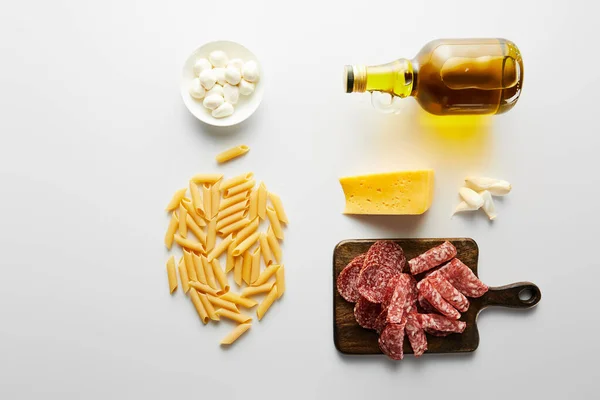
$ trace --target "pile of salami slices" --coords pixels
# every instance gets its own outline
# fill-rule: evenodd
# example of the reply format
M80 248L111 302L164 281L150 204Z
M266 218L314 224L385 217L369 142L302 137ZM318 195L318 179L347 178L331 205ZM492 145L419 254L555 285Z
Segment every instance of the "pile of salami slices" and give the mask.
M420 356L427 350L427 340L426 333L435 336L446 336L453 333L463 333L467 323L459 320L462 312L466 312L470 306L467 297L476 298L482 296L488 289L465 264L456 258L457 250L450 242L446 242L412 259L407 262L403 249L392 241L377 241L370 248L367 253L357 256L342 270L337 279L337 288L341 296L347 301L355 303L354 313L358 324L364 328L376 330L379 334L379 346L382 352L392 359L400 361L403 357L403 337L407 336L416 358ZM415 278L418 274L421 278L418 282Z

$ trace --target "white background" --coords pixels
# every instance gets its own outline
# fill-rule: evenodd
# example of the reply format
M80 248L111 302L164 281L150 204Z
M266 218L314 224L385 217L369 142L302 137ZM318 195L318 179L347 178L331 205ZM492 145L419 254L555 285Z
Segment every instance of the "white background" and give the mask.
M333 399L563 397L591 398L598 379L598 257L598 95L600 91L597 8L594 2L454 1L235 2L179 1L53 1L4 2L0 16L0 263L0 399L144 399L232 397ZM532 311L485 310L479 318L480 348L470 355L410 357L397 364L380 357L344 357L335 350L332 338L332 251L337 242L346 238L472 236L480 245L480 277L492 286L530 279L542 289L543 301ZM188 300L168 294L164 264L168 256L162 242L168 219L163 210L172 193L194 173L218 171L229 175L251 170L284 200L290 219L284 249L289 291L245 337L228 351L217 345L232 325L202 326ZM517 106L507 114L473 122L432 119L420 113L411 99L403 116L384 116L371 109L367 95L345 95L340 84L344 64L376 64L414 55L426 42L439 37L506 37L519 45L525 62L525 89ZM232 129L212 129L195 120L183 106L178 86L182 65L189 53L205 42L220 39L238 40L261 59L267 85L263 104L249 121ZM343 217L344 200L337 178L343 175L428 167L436 169L436 196L431 210L422 217ZM450 218L463 177L469 174L499 177L513 182L514 192L497 204L499 219L490 224L482 213ZM215 165L214 154L242 142L252 147L247 157L221 167ZM447 130L458 131L463 139L452 139Z

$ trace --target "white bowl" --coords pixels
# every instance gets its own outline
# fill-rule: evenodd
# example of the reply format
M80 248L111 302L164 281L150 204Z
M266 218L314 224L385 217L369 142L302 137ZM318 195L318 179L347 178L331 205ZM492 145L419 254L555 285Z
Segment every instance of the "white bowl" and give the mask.
M198 119L209 125L222 127L235 125L245 120L254 113L262 101L264 90L264 78L263 71L255 55L243 46L237 43L229 41L216 41L205 44L193 52L186 61L183 68L180 89L183 100L189 111ZM260 76L259 80L256 84L255 91L248 96L240 96L238 103L234 105L234 113L228 117L222 118L216 118L211 115L211 110L206 109L203 105L201 100L196 100L190 96L189 91L192 81L195 77L193 67L197 58L208 58L209 53L216 50L221 50L225 52L230 59L239 58L246 62L252 60L256 62L259 66Z

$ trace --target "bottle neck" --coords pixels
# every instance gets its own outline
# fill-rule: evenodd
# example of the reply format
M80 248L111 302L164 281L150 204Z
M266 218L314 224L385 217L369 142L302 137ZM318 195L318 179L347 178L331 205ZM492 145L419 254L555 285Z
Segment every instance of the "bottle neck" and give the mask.
M414 77L413 65L410 60L401 59L390 63L376 66L370 66L354 65L345 67L346 92L351 93L355 92L359 93L367 91L371 92L378 91L392 94L401 97L406 97L411 95L413 87Z

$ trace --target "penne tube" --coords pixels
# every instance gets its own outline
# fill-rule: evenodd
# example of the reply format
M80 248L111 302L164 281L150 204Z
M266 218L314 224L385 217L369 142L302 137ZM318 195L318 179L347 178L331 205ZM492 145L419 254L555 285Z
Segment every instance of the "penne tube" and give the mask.
M188 250L184 249L183 252L184 262L185 264L188 277L191 280L197 281L198 280L193 262L192 255Z
M195 271L196 271L196 276L198 281L203 284L207 284L207 280L206 277L202 263L201 256L195 253L192 253L192 257Z
M206 309L205 309L200 297L200 296L196 290L191 290L190 292L190 296L193 304L200 318L204 324L207 324L209 320L209 317Z
M214 247L216 242L216 218L212 218L208 223L207 229L206 248L206 252L208 253L213 250Z
M249 181L252 180L254 174L251 172L247 172L249 173L242 174L229 179L223 182L220 187L221 191L227 190L228 189L239 185Z
M277 298L281 298L285 291L285 276L284 267L283 265L277 270L276 275L276 276Z
M238 212L237 212L226 217L221 219L217 216L217 223L216 227L217 231L221 230L227 226L244 218L245 214L247 214L247 210L242 210Z
M282 251L279 242L274 233L271 227L270 225L267 231L267 240L269 244L269 246L274 256L277 263L281 263L282 257Z
M248 285L250 285L250 281L252 264L252 256L250 251L249 250L244 252L243 256L242 269L242 278L244 282Z
M216 161L219 163L223 163L245 154L249 151L249 147L246 145L241 145L226 150L216 156Z
M220 202L219 207L219 211L220 211L245 200L248 199L248 191L247 191L236 194L235 196L234 196L224 199Z
M259 305L256 312L257 314L258 319L261 320L276 299L277 297L277 285L274 285L273 287L268 294Z
M206 222L205 222L203 217L198 214L195 209L193 203L193 201L187 198L183 198L185 199L182 199L181 204L186 208L188 216L190 216L196 224L197 226L202 227L206 226Z
M211 208L212 202L211 187L208 183L204 183L202 186L202 192L203 206L205 215L203 216L208 220L212 219L211 218L212 212Z
M255 218L251 220L251 222L247 225L237 233L234 243L236 247L239 244L251 235L257 231L259 226L260 222L258 218Z
M180 279L184 293L187 293L189 290L189 279L184 261L182 256L179 263L178 267Z
M168 228L165 234L165 238L164 240L166 247L170 250L172 247L173 242L175 233L178 229L179 225L178 217L176 213L174 211L171 215L171 217Z
M255 300L247 298L244 298L230 291L230 292L224 294L220 296L219 297L224 300L232 302L242 307L247 308L251 308L258 304Z
M187 237L187 211L185 207L180 203L179 210L178 219L179 217L179 225L178 229L179 235L183 237Z
M224 272L220 264L219 260L216 258L211 262L213 271L215 277L218 282L222 292L224 293L228 292L230 288L227 277Z
M218 213L221 196L220 189L219 189L221 181L216 181L211 187L211 209L210 218L213 219L216 215Z
M244 201L240 202L220 211L217 216L216 220L221 220L227 217L240 211L245 211L248 205L248 200Z
M227 226L219 231L218 232L221 236L225 236L230 235L242 229L248 225L249 223L250 225L250 220L246 218L243 219L238 221L234 223Z
M283 204L279 196L271 192L268 192L268 198L269 198L272 205L275 210L279 220L284 223L286 224L288 223L288 219L283 207Z
M250 323L246 323L244 324L240 324L236 327L226 336L221 340L220 344L223 345L230 345L236 341L240 336L250 329L251 325Z
M191 200L193 208L196 214L203 218L206 217L203 200L201 196L200 191L198 184L193 181L190 181L189 186L190 191L192 199Z
M253 284L253 286L257 286L262 285L266 283L270 277L274 275L280 267L281 266L275 264L268 267L260 274L258 278Z
M260 272L260 254L261 256L260 246L257 246L251 254L252 254L252 260L250 278L250 283L252 284L258 279Z
M233 312L239 313L239 310L236 304L232 302L223 299L209 294L206 295L208 299L213 305L218 307L221 308L227 309Z
M233 252L233 256L238 256L242 254L253 245L256 243L259 237L259 232L254 232L240 243L237 245Z
M206 257L202 256L201 259L207 283L208 286L216 290L218 290L215 279L213 269L212 271L212 266L208 261Z
M190 240L191 239L184 238L177 234L174 235L175 242L176 242L183 248L195 251L201 253L205 253L205 251L201 243Z
M262 220L266 220L267 195L267 191L266 187L262 181L258 188L257 211L259 216Z
M214 296L218 296L221 294L220 291L210 287L197 281L189 281L189 286L196 290L197 290L205 294L210 294Z
M169 287L169 292L172 294L177 288L177 276L175 264L174 256L171 256L168 260L166 265Z
M183 188L176 191L172 198L169 202L165 210L168 211L172 211L178 208L182 199L184 198L187 188Z
M202 304L208 315L211 320L218 321L220 320L219 316L217 315L213 306L208 299L206 294L200 292L199 296Z
M250 193L249 200L249 218L252 220L258 216L258 192L259 191L255 190Z
M237 284L239 288L242 284L243 261L243 256L237 256L239 257L235 257L234 274L234 280L236 284Z
M269 206L266 211L273 231L277 239L283 240L284 236L282 228L276 213L274 209L273 208Z
M187 226L188 230L192 232L197 239L204 245L206 244L206 235L204 232L196 223L192 218L189 213L188 213L186 217L187 221Z
M226 251L229 246L233 241L233 236L229 235L211 250L208 254L207 258L209 262L211 262L215 259L217 259Z
M191 180L192 181L198 184L203 183L207 183L211 184L216 182L222 179L223 175L221 174L197 174L192 177Z
M224 197L227 198L231 197L239 193L250 190L251 189L255 186L255 181L256 180L252 179L250 180L225 190L224 193Z
M227 309L221 308L216 311L216 312L219 317L223 317L239 323L242 324L246 323L251 321L253 319L249 316L241 313L235 313Z
M230 272L230 271L234 269L235 261L233 254L234 246L233 240L229 245L227 249L226 267L225 272L226 274Z
M248 297L263 293L268 293L272 288L275 283L276 282L268 282L258 286L253 286L247 287L242 291L241 296L244 297Z
M259 240L261 251L265 265L266 267L270 266L273 262L273 257L269 246L267 237L265 233L264 232L259 235Z

